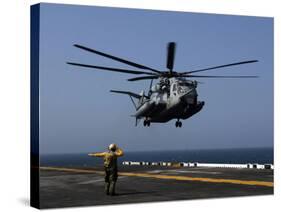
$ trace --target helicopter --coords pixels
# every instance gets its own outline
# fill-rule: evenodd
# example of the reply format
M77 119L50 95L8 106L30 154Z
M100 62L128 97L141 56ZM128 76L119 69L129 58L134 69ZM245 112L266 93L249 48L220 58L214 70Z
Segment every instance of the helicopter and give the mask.
M203 75L194 75L194 73L202 72L210 70L258 62L258 60L248 60L200 69L182 72L173 71L176 46L176 42L169 42L167 45L166 71L162 71L137 63L118 57L78 44L74 44L75 47L85 51L90 52L103 57L111 59L141 70L129 69L91 65L72 62L66 62L70 65L101 70L124 73L128 74L141 75L141 76L127 79L132 82L143 80L151 80L148 93L146 95L144 90L140 94L129 91L115 90L110 90L110 92L128 95L130 98L134 106L136 111L133 117L135 117L135 127L143 118L143 125L149 127L151 123L165 123L176 118L175 126L178 128L182 128L182 124L181 120L186 120L200 111L206 102L198 100L197 88L199 81L187 79L190 78L256 78L259 76L225 76ZM158 82L153 85L153 80L158 80Z

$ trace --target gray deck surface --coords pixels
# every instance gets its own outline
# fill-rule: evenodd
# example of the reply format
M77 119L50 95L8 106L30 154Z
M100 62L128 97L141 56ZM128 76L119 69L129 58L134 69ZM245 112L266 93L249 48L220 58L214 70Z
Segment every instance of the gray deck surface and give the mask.
M159 179L152 177L128 176L119 176L116 189L118 195L114 196L107 196L104 192L104 179L102 174L98 173L79 173L79 167L77 172L50 170L40 170L40 208L46 208L84 206L129 203L135 203L157 201L182 200L206 198L231 197L235 196L260 195L273 194L273 187L269 186L236 184L230 183L208 182L199 181L195 178L220 179L229 179L247 181L258 181L273 182L273 170L236 169L216 168L200 168L148 167L138 167L120 166L119 171L121 173L125 172L130 173L144 173L152 176L156 175L171 176L171 179ZM181 180L173 179L174 176L182 176L194 178L194 180ZM102 170L101 167L95 167L94 170Z

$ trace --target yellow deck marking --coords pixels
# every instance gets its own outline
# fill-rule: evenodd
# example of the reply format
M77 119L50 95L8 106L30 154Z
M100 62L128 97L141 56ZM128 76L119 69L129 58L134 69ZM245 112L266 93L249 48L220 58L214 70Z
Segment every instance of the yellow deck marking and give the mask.
M46 170L61 171L71 172L80 173L91 173L104 174L104 172L102 171L93 170L79 169L66 168L54 167L40 167L41 170Z
M149 178L173 180L186 181L197 181L215 183L227 183L236 184L249 185L262 186L273 187L273 182L261 181L241 180L231 179L227 179L207 178L193 177L183 176L165 175L155 174L139 173L123 172L119 172L118 175L122 176L143 177ZM102 171L93 170L79 169L64 168L50 167L40 167L40 169L45 170L64 171L68 172L83 173L89 173L104 174L104 172Z

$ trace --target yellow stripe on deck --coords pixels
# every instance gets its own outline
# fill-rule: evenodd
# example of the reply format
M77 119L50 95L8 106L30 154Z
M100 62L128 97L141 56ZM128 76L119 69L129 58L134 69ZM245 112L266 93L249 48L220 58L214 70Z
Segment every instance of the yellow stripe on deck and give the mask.
M231 179L227 179L207 178L194 177L182 176L166 175L154 174L140 173L124 172L120 172L117 174L121 176L142 177L148 178L163 179L171 180L186 181L196 181L214 183L227 183L245 185L265 186L269 187L273 187L273 182L261 181L241 180ZM79 169L64 168L52 167L40 167L41 170L45 170L62 171L80 173L89 173L104 174L104 172L102 171L93 170Z
M71 172L80 173L91 173L104 174L104 172L102 171L93 170L81 169L64 168L56 167L40 167L41 170L46 170L61 171Z

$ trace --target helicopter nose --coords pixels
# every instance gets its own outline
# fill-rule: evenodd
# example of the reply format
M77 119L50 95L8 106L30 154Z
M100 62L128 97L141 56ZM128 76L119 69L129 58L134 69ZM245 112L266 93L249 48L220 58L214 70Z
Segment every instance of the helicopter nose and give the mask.
M192 88L194 89L191 89L186 92L181 96L181 100L185 101L187 104L194 104L197 98L197 94L196 89Z
M197 92L195 88L191 88L193 89L186 90L183 95L184 99L186 97L192 97L197 96Z

